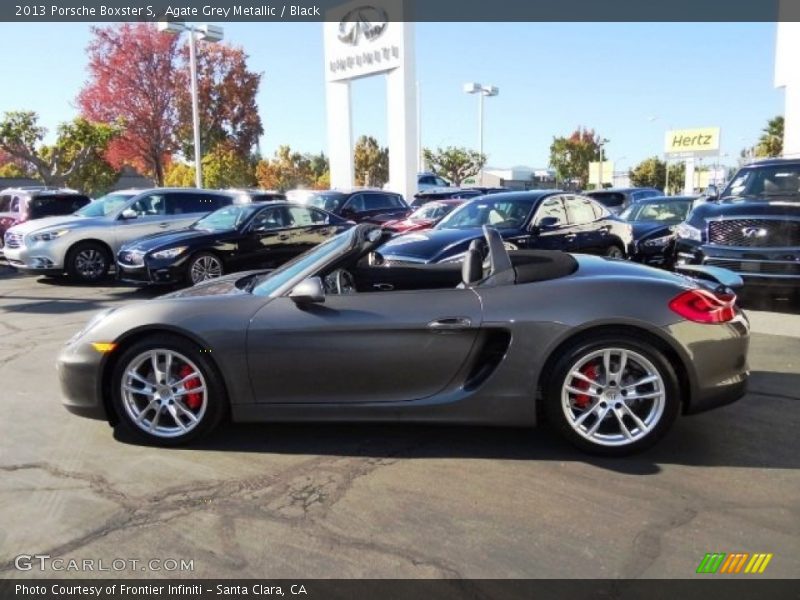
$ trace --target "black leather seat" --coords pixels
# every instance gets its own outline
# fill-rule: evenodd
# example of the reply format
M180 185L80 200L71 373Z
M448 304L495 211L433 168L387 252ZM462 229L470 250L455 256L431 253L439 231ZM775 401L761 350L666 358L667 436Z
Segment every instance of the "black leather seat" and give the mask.
M462 265L462 284L465 286L470 286L482 280L484 277L483 263L484 259L481 251L471 247L466 253Z
M570 275L578 270L578 262L572 255L559 251L531 250L522 250L509 253L516 274L515 283L519 284L556 279Z

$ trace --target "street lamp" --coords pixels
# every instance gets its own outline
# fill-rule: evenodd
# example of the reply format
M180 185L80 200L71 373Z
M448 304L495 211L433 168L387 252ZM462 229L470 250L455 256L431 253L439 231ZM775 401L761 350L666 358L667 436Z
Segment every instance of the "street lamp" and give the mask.
M198 39L209 42L220 42L223 38L223 28L215 25L205 24L199 25L177 21L158 22L158 31L179 35L185 31L189 32L190 77L191 81L192 112L193 118L193 131L195 162L195 184L197 188L202 188L202 176L200 132L196 52L196 40Z
M479 153L483 155L484 106L484 97L491 97L499 95L499 88L495 86L481 84L476 82L464 84L463 89L466 94L479 94Z

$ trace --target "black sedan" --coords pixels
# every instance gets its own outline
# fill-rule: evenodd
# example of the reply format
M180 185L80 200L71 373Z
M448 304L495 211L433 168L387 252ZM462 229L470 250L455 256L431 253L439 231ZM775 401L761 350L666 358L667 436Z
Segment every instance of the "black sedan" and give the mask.
M633 229L634 241L634 251L631 258L636 261L655 266L671 267L675 236L674 231L676 226L685 220L698 198L694 196L674 196L668 197L660 196L643 200L631 205L621 213L620 217L630 223Z
M335 235L351 227L352 223L320 209L284 202L270 202L225 207L210 214L183 230L161 233L141 238L123 246L117 255L117 276L124 281L141 284L171 284L185 282L193 284L218 277L228 272L246 269L277 266Z
M380 254L389 263L432 263L461 261L472 240L482 237L482 226L487 225L499 231L508 249L543 249L596 254L617 258L625 258L632 246L633 239L631 226L612 214L597 202L582 196L561 191L539 191L499 193L470 200L449 214L431 230L403 235L392 239L380 248Z
M358 223L362 222L380 224L386 221L405 218L412 210L405 201L402 196L396 193L375 189L363 188L365 189L316 191L308 190L294 190L287 193L288 199L324 210L344 218Z

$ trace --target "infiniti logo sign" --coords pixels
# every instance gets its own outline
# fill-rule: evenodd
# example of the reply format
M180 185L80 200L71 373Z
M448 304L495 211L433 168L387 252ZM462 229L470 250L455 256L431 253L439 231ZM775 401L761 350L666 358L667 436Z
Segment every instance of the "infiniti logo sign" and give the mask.
M339 25L338 39L343 43L354 46L358 45L362 37L368 41L372 41L380 37L386 30L388 23L388 14L383 8L366 5L355 8L344 16Z
M763 237L767 235L766 229L757 227L746 227L742 229L742 234L747 238L758 238Z

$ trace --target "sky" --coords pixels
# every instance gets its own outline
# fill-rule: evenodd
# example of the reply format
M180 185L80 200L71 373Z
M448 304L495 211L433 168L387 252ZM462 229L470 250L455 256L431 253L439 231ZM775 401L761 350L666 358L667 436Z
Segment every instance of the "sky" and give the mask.
M605 157L615 161L617 170L626 170L645 158L662 153L665 129L720 126L723 164L735 164L740 150L756 141L767 120L783 112L783 91L773 87L776 24L768 23L420 23L416 25L416 67L421 93L423 146L428 147L455 145L478 148L478 98L462 92L463 83L475 81L500 87L499 96L486 99L484 145L490 167L523 165L540 168L547 166L552 137L570 134L578 126L593 128L608 141ZM249 55L249 68L264 74L257 100L265 131L261 144L262 154L270 156L280 144L305 152L327 151L322 23L223 23L226 42L243 47ZM87 76L85 50L91 35L89 23L5 23L0 26L0 54L3 58L0 98L0 110L36 110L41 123L51 131L77 114L75 99ZM385 76L375 76L353 83L353 124L355 136L366 134L387 142Z

